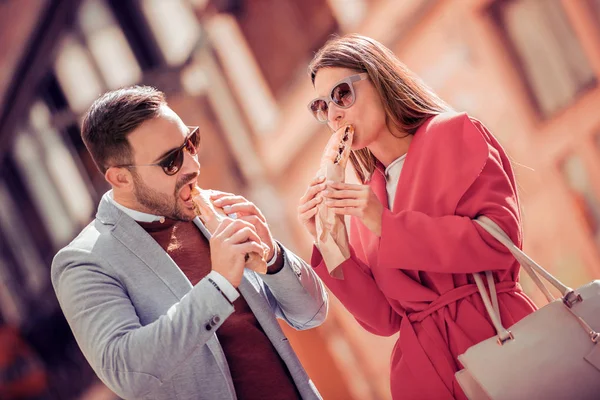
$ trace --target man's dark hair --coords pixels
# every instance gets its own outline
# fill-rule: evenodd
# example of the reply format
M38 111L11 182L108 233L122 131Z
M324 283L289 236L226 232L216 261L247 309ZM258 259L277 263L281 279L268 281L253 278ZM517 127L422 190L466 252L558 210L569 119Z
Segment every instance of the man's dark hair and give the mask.
M119 89L105 93L94 102L87 112L83 120L81 133L82 139L100 172L104 174L109 167L116 165L124 165L132 163L133 159L132 150L128 140L128 134L145 122L158 116L161 106L166 105L166 101L164 93L152 87L146 86L133 86Z

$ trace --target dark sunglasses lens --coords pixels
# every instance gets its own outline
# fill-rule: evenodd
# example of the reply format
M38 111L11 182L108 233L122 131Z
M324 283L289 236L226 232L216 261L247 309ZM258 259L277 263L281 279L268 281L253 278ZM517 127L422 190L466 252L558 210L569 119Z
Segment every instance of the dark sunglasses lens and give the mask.
M331 97L333 101L336 105L341 107L346 108L350 107L354 102L354 98L352 90L349 84L345 82L340 83L340 84L333 88L332 92Z
M186 148L189 153L193 156L197 154L200 143L200 136L199 129L196 129L192 135L191 135L186 143Z
M327 103L323 100L314 100L311 105L310 108L313 114L317 120L322 121L327 120L327 111L328 107Z
M168 156L159 163L162 168L167 175L173 175L177 173L181 167L184 159L183 148L174 152Z

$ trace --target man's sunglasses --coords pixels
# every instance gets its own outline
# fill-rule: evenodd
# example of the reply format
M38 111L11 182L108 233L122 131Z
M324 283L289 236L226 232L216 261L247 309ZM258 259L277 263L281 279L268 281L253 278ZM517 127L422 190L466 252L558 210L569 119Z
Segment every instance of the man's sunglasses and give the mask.
M126 165L118 165L114 167L120 167L129 168L145 166L158 166L162 168L165 174L171 176L176 174L182 167L184 160L184 151L187 151L190 155L195 156L197 155L201 139L199 131L199 127L187 127L192 131L186 138L183 144L178 148L171 151L159 160L158 162L150 164Z
M333 102L337 106L344 109L351 107L354 103L356 98L353 86L353 83L362 80L368 79L368 73L361 73L350 76L336 83L333 87L329 95L330 96L320 97L313 100L308 104L308 108L312 115L321 123L327 123L328 115L329 102Z

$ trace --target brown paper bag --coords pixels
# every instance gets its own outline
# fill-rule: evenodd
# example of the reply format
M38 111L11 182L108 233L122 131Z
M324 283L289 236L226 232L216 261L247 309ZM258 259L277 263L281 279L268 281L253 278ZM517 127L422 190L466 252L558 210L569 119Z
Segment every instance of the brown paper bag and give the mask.
M343 272L339 265L350 257L348 236L343 215L337 215L322 202L318 207L316 218L317 241L316 245L323 257L324 261L331 276L338 279L343 279ZM346 125L333 133L325 148L322 158L318 176L325 176L326 181L345 182L345 170L350 154L354 131L352 125Z

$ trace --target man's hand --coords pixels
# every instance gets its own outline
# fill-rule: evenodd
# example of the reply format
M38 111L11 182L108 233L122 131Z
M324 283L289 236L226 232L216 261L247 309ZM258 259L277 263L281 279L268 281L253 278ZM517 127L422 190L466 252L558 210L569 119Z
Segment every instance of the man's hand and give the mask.
M228 218L220 223L210 240L212 270L216 271L228 280L234 287L238 287L242 279L245 263L245 257L247 253L255 252L262 255L263 249L260 239L253 226L249 222Z
M216 207L222 207L227 215L234 213L236 212L238 219L248 222L253 226L261 241L268 246L269 252L266 261L273 259L276 243L268 226L266 219L258 207L254 204L241 196L223 192L216 192L210 197Z

